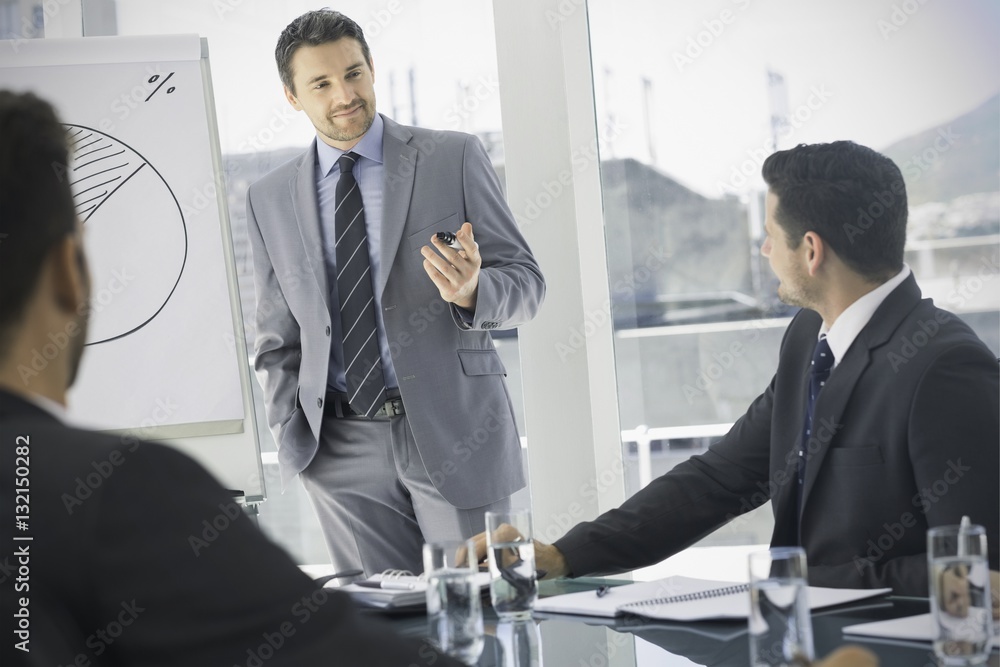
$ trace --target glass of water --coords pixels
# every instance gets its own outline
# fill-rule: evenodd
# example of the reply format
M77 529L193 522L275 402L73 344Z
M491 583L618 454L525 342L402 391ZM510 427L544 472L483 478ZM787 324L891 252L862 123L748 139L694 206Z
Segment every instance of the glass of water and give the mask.
M992 628L992 610L986 534L982 526L965 524L931 528L927 535L930 603L936 636L933 644L935 653L943 666L972 665L984 663L989 656Z
M529 618L537 596L537 584L530 512L526 509L507 512L486 512L488 563L490 574L490 591L493 608L502 620L521 620Z
M751 609L749 620L750 658L752 667L797 666L810 664L814 657L814 653L810 611L807 596L807 566L805 551L799 547L782 547L749 554Z
M427 579L426 599L428 619L431 639L440 650L468 664L475 664L483 650L484 640L484 630L480 592L476 580L478 569L475 562L475 549L472 540L464 541L444 541L425 544L423 548L424 573ZM459 561L458 554L463 547L465 557Z

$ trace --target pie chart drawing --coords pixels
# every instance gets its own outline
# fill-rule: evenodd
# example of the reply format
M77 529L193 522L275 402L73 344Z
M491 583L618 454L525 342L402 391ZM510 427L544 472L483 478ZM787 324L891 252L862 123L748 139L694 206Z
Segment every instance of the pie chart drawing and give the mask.
M120 339L141 330L161 313L179 284L187 262L188 250L187 227L180 204L166 180L140 153L119 139L85 126L66 124L70 153L68 176L78 216L84 225L86 250L91 278L90 319L86 345L95 345Z

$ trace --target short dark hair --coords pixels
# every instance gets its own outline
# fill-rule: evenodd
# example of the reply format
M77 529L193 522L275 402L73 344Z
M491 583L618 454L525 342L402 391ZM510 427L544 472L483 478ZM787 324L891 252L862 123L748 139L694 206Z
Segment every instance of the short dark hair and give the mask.
M819 235L852 270L874 282L883 282L902 270L908 209L905 185L899 168L888 158L871 149L849 141L837 141L831 143L801 144L792 149L776 152L766 159L762 168L762 177L778 200L775 214L776 222L785 230L792 248L797 248L806 232L812 231Z
M275 51L276 62L282 83L291 91L295 92L291 62L296 50L303 45L316 46L335 41L345 37L352 38L359 42L364 56L370 68L372 67L372 56L361 27L353 20L341 13L327 8L307 12L294 20L285 28L279 37Z
M66 131L51 105L30 93L20 94L0 89L0 355L6 351L8 336L21 318L40 277L45 258L55 245L76 230L75 208L67 176L68 148Z

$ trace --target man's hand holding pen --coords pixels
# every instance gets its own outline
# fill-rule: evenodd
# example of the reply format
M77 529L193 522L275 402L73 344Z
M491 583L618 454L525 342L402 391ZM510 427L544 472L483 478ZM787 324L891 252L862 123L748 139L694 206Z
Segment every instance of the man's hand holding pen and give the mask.
M443 300L470 311L475 312L477 300L480 268L482 263L478 245L475 241L471 223L465 222L455 236L462 249L457 251L435 235L431 240L433 247L423 245L421 252L424 258L423 268L437 287Z

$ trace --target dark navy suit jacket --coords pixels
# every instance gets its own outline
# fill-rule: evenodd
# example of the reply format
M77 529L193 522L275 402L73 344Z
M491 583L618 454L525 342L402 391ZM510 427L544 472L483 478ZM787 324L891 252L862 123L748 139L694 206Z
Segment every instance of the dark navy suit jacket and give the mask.
M994 356L961 319L923 299L912 275L889 294L835 368L816 402L800 521L796 511L795 480L811 358L821 324L820 315L804 309L794 317L783 338L777 371L771 383L721 441L660 477L616 509L576 527L556 543L576 575L618 572L652 564L686 547L733 518L771 499L776 523L772 544L795 544L797 530L807 554L809 578L813 585L836 587L892 587L897 594L927 595L926 528L958 523L964 514L986 527L992 570L1000 564L1000 483L1000 369Z

